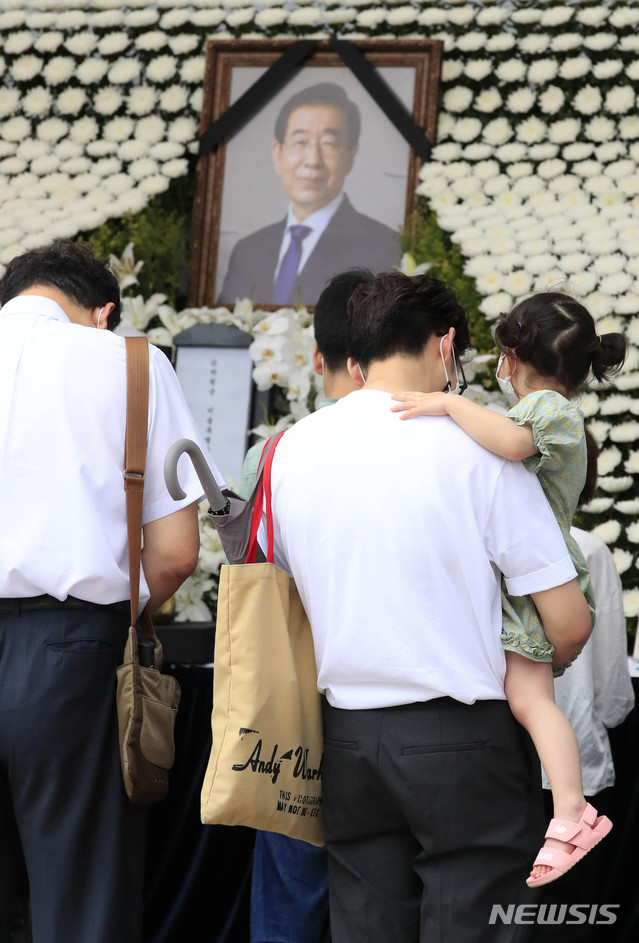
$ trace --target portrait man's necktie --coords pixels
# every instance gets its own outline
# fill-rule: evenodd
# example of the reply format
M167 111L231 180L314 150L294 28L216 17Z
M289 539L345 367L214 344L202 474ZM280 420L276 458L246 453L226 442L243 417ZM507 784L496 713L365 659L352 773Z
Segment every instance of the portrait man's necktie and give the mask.
M302 242L311 231L310 227L300 224L290 227L290 244L283 258L273 289L273 304L283 305L287 303L290 293L295 283L302 251Z

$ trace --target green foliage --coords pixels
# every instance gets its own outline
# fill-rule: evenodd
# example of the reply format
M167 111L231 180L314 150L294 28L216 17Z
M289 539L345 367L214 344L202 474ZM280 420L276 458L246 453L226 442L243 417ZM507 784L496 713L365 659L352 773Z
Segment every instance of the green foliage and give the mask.
M452 242L449 236L438 225L435 213L429 208L426 200L420 200L418 206L401 238L403 252L410 252L417 264L430 263L429 274L444 281L456 291L459 302L466 312L469 323L472 345L482 354L496 351L490 328L479 308L481 297L476 288L474 279L463 273L463 259L459 245Z
M88 244L97 256L105 258L112 254L120 257L129 241L134 243L134 253L136 260L143 260L144 264L138 275L139 284L135 291L147 298L154 293L165 294L170 304L177 308L184 306L187 286L190 224L194 185L194 173L173 182L166 192L157 196L139 213L130 213L121 218L108 221L92 232L83 234L80 239Z

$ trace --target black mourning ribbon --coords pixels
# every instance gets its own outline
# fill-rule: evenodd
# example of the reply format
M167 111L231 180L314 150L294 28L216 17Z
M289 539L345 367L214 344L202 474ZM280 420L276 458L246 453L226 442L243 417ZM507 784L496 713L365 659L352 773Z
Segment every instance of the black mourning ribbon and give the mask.
M200 137L199 158L215 150L222 140L229 139L235 134L291 80L318 45L318 40L298 40L290 45L286 50L249 89L244 92ZM411 114L375 69L368 63L360 50L351 42L331 36L329 40L330 46L356 77L422 161L429 161L432 147L424 132L415 122Z

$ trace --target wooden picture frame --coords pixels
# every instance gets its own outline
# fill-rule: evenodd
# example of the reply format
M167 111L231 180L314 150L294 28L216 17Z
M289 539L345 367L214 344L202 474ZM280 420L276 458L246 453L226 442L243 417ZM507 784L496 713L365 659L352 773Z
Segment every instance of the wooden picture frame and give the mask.
M362 84L326 42L321 41L285 86L264 104L259 104L249 120L228 140L222 140L214 151L199 158L193 212L189 281L189 306L233 305L238 297L250 297L256 307L271 309L278 306L264 276L261 287L254 267L274 252L283 253L281 234L273 239L274 223L281 224L281 233L291 199L284 186L284 178L275 174L276 154L285 146L275 142L274 123L283 105L299 91L325 82L340 86L361 115L361 137L344 186L345 200L368 225L355 232L348 245L364 245L372 260L353 258L346 244L330 263L341 270L360 264L378 271L392 267L361 233L392 231L395 239L415 208L420 159ZM360 40L354 45L401 101L432 145L435 141L442 44L437 40ZM200 134L204 133L294 42L287 40L268 41L210 40L207 47ZM321 283L299 290L294 302L314 306ZM239 266L242 246L236 251L235 278L226 280L233 251L241 240L250 261ZM270 248L255 249L265 242L246 239L265 230ZM324 282L338 271L322 273Z

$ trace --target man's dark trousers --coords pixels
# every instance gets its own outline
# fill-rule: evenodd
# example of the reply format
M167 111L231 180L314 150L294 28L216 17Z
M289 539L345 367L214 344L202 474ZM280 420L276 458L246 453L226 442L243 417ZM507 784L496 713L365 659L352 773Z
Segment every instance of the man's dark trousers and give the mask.
M524 884L545 832L539 764L506 702L493 700L466 705L447 697L422 703L374 710L339 710L326 705L323 804L329 863L329 894L333 943L502 943L524 943L532 927L490 923L493 906L536 902L538 895Z
M15 864L8 835L18 833L24 851L29 879L34 943L140 943L146 810L130 805L123 788L119 757L115 698L116 668L121 662L129 621L127 614L97 606L80 609L59 608L7 613L5 600L0 606L0 942L7 943L13 907L13 877Z

